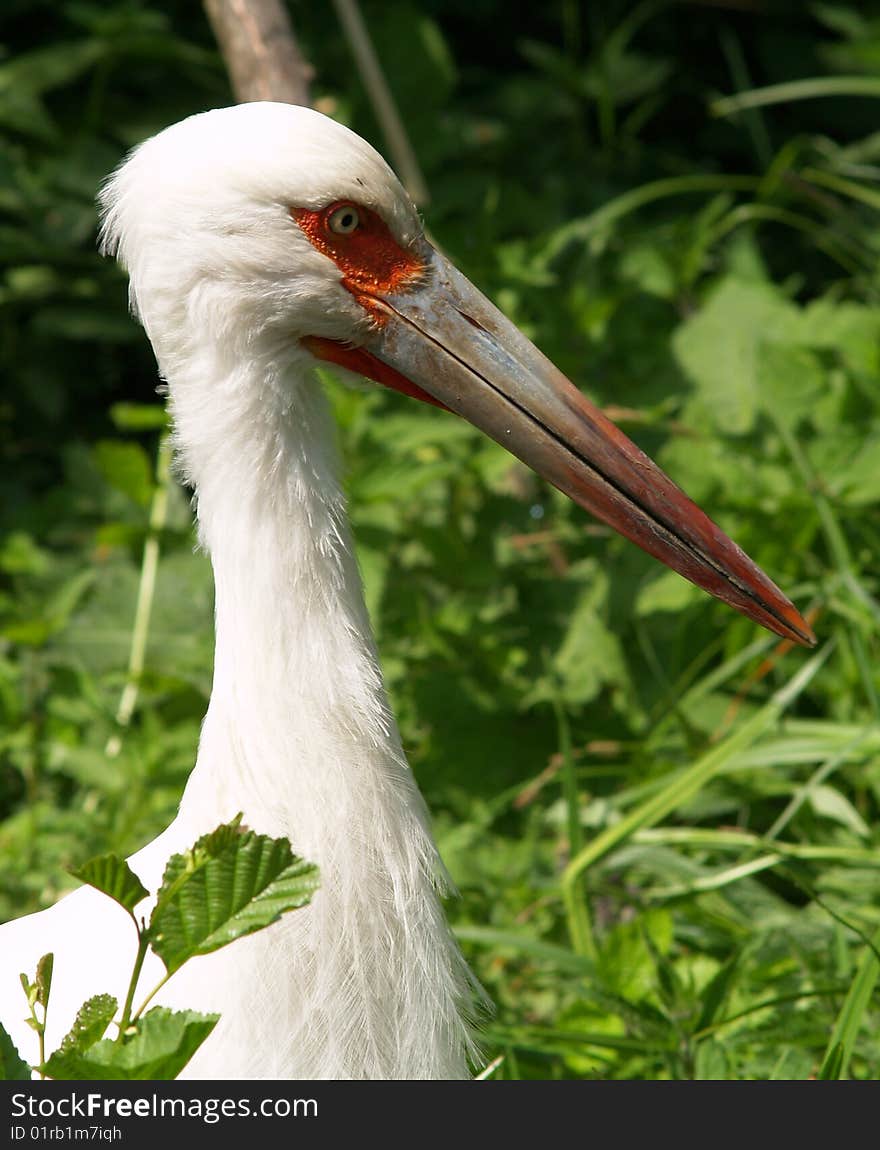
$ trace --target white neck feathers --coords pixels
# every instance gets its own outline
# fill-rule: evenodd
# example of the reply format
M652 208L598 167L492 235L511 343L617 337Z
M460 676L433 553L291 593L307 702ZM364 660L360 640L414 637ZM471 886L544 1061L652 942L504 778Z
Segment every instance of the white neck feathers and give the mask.
M321 866L322 885L313 903L263 934L230 947L229 975L236 985L235 1012L220 1003L229 1046L257 1016L279 1031L271 1044L261 1035L256 1047L272 1051L271 1075L313 1077L458 1077L466 1075L467 1034L461 1015L471 994L470 978L443 916L435 887L444 881L425 808L404 756L383 687L340 493L329 412L317 381L289 367L283 376L227 380L210 415L189 410L186 380L172 382L173 406L186 467L197 484L200 531L215 570L217 634L214 688L196 765L182 801L180 821L194 836L241 810L254 830L290 837L295 851ZM193 1074L213 1071L196 1056Z

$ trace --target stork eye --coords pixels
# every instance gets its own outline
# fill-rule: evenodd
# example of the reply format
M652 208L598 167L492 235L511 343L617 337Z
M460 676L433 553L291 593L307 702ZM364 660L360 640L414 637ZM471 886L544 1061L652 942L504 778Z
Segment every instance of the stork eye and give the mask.
M357 209L353 205L345 204L334 209L327 218L327 224L330 231L340 235L351 235L360 225L360 216Z

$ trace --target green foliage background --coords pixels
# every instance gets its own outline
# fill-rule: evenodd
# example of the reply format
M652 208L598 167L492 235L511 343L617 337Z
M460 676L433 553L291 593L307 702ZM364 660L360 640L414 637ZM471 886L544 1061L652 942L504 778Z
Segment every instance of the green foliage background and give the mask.
M819 654L790 651L604 530L463 422L371 386L353 392L328 379L340 427L359 554L389 690L448 865L462 894L448 911L497 1012L485 1024L484 1052L499 1077L875 1077L880 1051L875 939L880 938L880 602L880 277L879 4L553 3L517 8L491 0L363 1L364 12L432 193L424 217L435 239L577 383L599 400L815 619ZM192 3L6 0L0 29L0 919L48 905L72 882L64 869L102 851L132 851L168 823L191 764L211 684L212 590L208 560L195 552L188 493L163 487L157 462L161 417L151 350L125 310L125 278L95 253L95 189L131 145L176 119L231 98L202 10ZM290 4L302 48L315 67L317 104L384 147L331 5ZM127 726L118 725L147 539L160 556L138 703ZM718 98L794 80L806 83L733 115Z

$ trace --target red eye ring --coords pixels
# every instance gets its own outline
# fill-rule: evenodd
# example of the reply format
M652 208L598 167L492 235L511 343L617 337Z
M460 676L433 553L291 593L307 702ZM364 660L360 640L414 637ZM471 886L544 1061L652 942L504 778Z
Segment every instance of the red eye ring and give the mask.
M371 310L370 297L388 294L418 280L423 272L423 259L411 247L405 248L397 241L380 215L364 206L344 199L318 210L290 207L290 214L316 249L335 263L342 275L342 285L359 299L367 311ZM330 225L331 218L341 226L342 230L333 230Z

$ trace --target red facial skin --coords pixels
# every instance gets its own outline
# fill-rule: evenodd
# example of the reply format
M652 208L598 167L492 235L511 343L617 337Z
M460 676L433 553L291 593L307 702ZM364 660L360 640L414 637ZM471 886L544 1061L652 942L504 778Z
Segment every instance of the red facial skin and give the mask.
M343 274L343 285L357 297L389 294L418 280L423 272L422 262L413 254L400 246L381 217L371 210L347 201L339 201L319 211L293 208L291 214L313 245L323 254L331 258ZM352 208L360 221L354 230L345 234L332 231L330 219L344 208Z
M378 324L384 323L384 315L372 305L374 297L389 294L417 281L423 275L423 265L417 257L400 246L380 216L367 208L340 200L319 211L291 208L290 214L316 249L333 260L342 273L342 284L359 302ZM404 376L363 349L318 336L306 336L300 341L313 355L364 376L409 396L445 409L444 405ZM329 219L346 206L356 211L359 221L357 228L348 234L332 231Z

